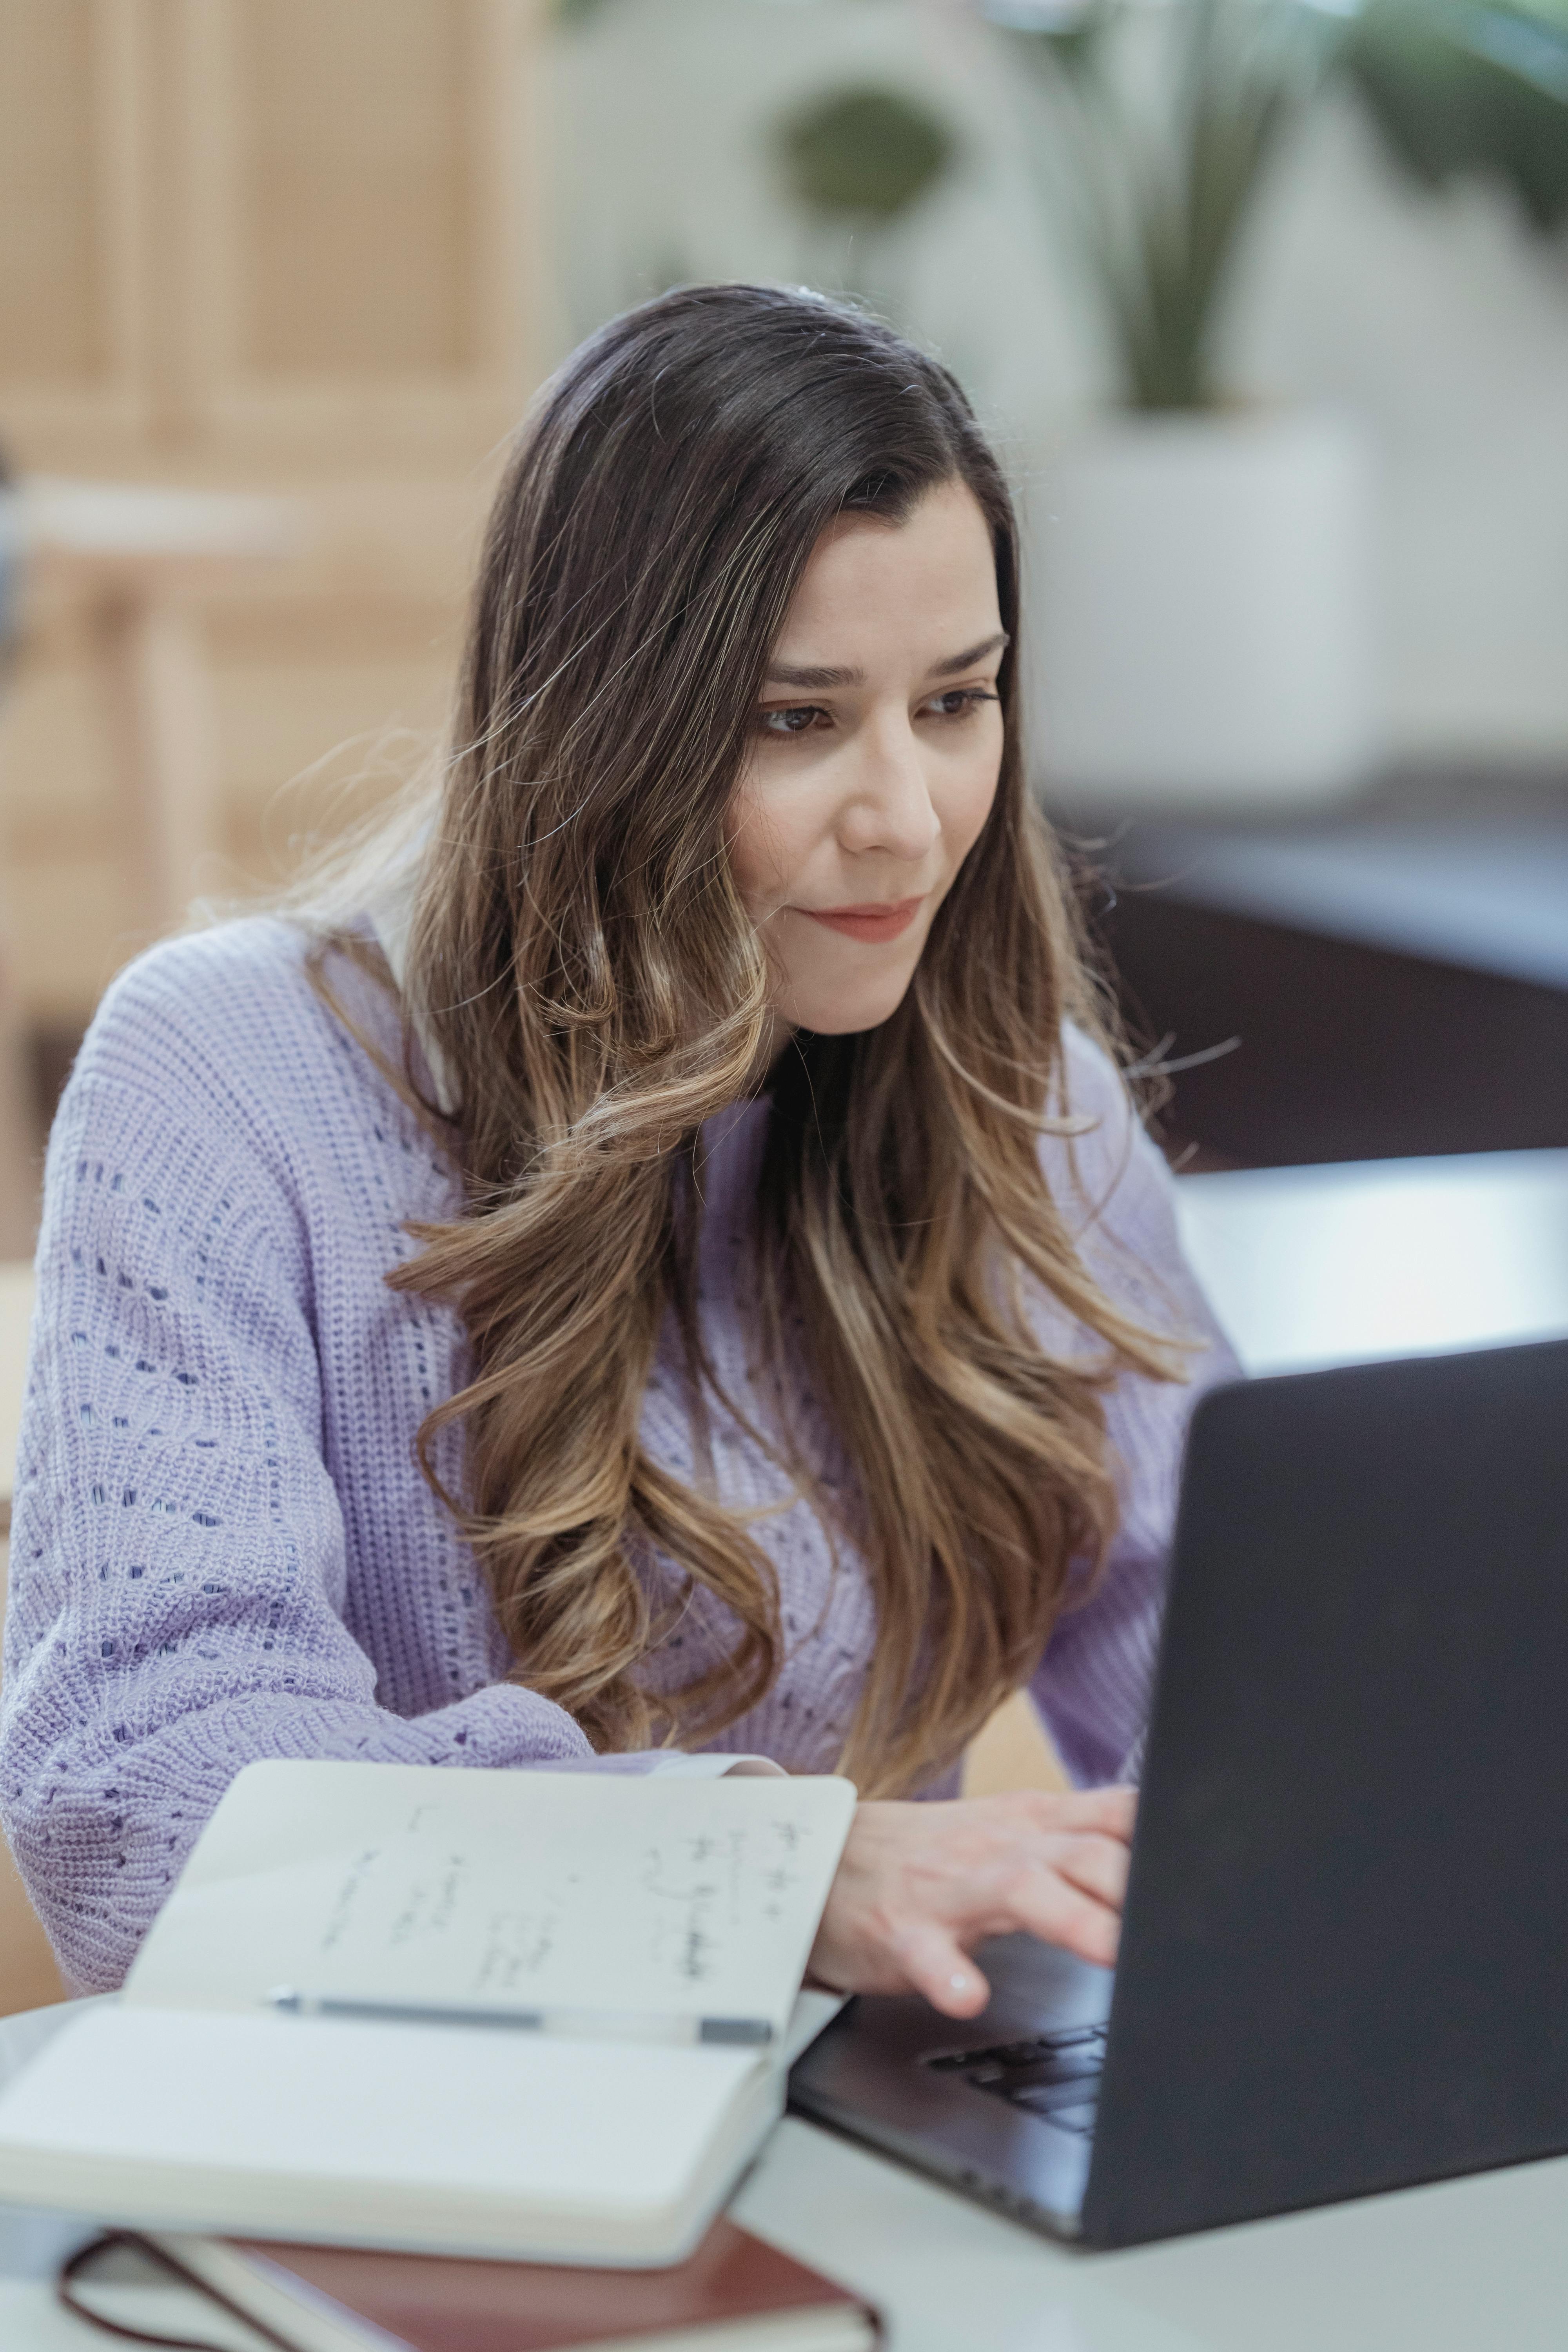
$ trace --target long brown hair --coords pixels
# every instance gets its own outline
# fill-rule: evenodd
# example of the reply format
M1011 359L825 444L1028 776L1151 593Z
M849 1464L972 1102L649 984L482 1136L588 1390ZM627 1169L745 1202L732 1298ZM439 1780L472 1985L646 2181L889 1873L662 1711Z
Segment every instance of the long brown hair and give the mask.
M424 1249L389 1279L458 1307L468 1327L473 1379L423 1424L420 1454L482 1564L521 1680L571 1709L602 1748L710 1738L757 1703L780 1663L774 1575L747 1518L661 1469L639 1444L639 1408L663 1318L679 1314L700 1396L706 1370L690 1289L694 1140L704 1119L757 1087L768 1032L768 968L727 861L725 828L768 653L821 530L846 509L899 521L928 489L960 478L991 526L1003 624L1018 644L1018 542L1005 483L954 379L887 328L822 298L760 286L705 286L670 293L611 323L569 360L522 432L494 508L477 583L451 745L422 866L405 985L440 1049L468 1213L416 1232ZM1173 1360L1090 1281L1040 1171L1039 1139L1059 1101L1062 1023L1097 1024L1069 900L1025 780L1013 651L1000 675L1005 746L994 809L936 919L911 990L889 1022L854 1036L796 1035L776 1066L755 1229L763 1360L782 1366L788 1326L858 1473L858 1501L828 1531L863 1549L879 1630L842 1765L870 1793L914 1789L942 1768L1039 1658L1074 1562L1099 1555L1115 1522L1100 1392L1121 1368L1169 1378ZM729 1654L680 1688L655 1693L644 1669L663 1632L644 1567L651 1549L731 1612ZM1037 1286L1101 1342L1095 1362L1054 1360L1030 1328L1029 1292ZM771 1444L807 1486L779 1379ZM438 1475L453 1425L462 1432L460 1476Z

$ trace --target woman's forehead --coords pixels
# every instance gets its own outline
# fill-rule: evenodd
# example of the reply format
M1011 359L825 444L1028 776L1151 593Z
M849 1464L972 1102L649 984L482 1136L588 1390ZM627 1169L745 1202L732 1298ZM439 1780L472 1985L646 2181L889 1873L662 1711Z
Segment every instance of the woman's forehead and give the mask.
M773 648L773 662L791 667L859 667L880 657L925 655L933 662L981 643L1001 628L991 530L973 493L962 483L947 483L927 494L901 522L858 513L840 517L823 532L805 570Z

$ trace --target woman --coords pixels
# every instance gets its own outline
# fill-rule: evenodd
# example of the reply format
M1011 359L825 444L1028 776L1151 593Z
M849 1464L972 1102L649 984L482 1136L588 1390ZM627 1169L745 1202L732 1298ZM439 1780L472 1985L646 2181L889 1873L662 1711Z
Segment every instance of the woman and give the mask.
M549 386L499 495L480 569L453 734L433 796L292 908L163 944L110 990L77 1064L50 1148L32 1380L16 1494L0 1796L18 1861L74 1985L117 1983L222 1789L247 1759L283 1755L578 1769L846 1769L864 1793L813 1961L832 1985L918 1989L955 2016L984 2003L972 1946L1014 1927L1111 1958L1133 1808L1130 1778L1145 1712L1178 1448L1194 1392L1230 1361L1179 1256L1167 1181L1106 1054L1044 829L1026 795L1016 710L1017 544L1004 481L953 380L886 330L816 298L742 285L678 291L610 325ZM1080 1788L1066 1795L946 1802L962 1748L1005 1694L1028 1683Z

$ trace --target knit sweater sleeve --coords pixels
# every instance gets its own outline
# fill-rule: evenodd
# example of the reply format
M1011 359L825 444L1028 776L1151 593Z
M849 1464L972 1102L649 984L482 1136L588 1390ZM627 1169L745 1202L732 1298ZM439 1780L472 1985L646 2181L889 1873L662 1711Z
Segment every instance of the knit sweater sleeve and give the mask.
M91 1990L117 1984L216 1800L243 1764L262 1757L339 1758L469 1766L594 1765L585 1735L555 1704L512 1684L497 1684L410 1719L377 1705L374 1668L343 1622L347 1563L341 1499L324 1457L312 1265L284 1150L247 1139L225 1105L223 1071L132 977L100 1017L64 1101L49 1151L30 1370L18 1464L0 1740L0 1809L19 1864L71 1983Z
M1076 1033L1068 1032L1064 1109L1093 1124L1070 1148L1052 1140L1044 1154L1053 1192L1078 1225L1080 1252L1103 1289L1122 1310L1152 1334L1186 1340L1185 1378L1170 1383L1125 1372L1106 1399L1107 1438L1120 1495L1119 1526L1098 1577L1059 1619L1032 1684L1032 1693L1073 1781L1087 1785L1137 1779L1161 1629L1185 1430L1194 1404L1205 1389L1238 1374L1236 1359L1183 1254L1175 1213L1175 1185L1165 1162L1133 1115L1120 1077L1107 1059Z

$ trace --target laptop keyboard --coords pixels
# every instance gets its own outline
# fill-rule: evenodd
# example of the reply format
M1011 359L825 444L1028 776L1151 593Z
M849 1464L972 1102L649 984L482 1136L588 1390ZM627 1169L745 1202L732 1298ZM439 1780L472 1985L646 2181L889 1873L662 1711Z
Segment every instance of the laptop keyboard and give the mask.
M1094 2132L1107 2028L1102 2024L1064 2030L986 2048L936 2053L922 2061L935 2072L959 2075L974 2087L1050 2121L1055 2126L1089 2138Z

